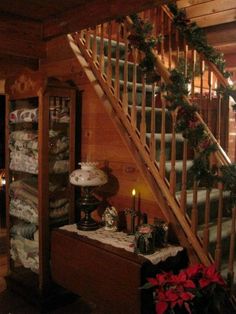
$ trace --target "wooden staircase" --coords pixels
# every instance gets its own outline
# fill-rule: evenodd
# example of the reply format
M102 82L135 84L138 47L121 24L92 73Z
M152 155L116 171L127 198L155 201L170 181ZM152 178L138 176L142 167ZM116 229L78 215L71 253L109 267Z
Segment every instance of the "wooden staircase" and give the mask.
M209 159L211 164L219 168L230 163L228 158L220 144L222 137L221 122L220 117L224 111L222 97L215 92L215 88L221 85L226 86L227 82L214 65L209 62L193 48L189 47L173 24L173 19L167 7L164 6L140 13L141 18L149 19L154 26L153 35L157 36L161 34L162 40L154 50L156 61L156 69L161 78L159 83L150 81L140 69L138 65L143 56L137 48L129 46L128 36L132 30L132 22L129 17L120 22L114 21L100 25L93 29L84 30L79 33L68 35L68 41L75 55L108 111L116 122L121 133L125 138L142 170L146 175L165 217L173 224L180 243L187 248L194 261L198 260L207 266L214 262L216 266L228 280L231 287L233 286L234 269L235 223L236 209L231 207L229 191L225 191L222 183L218 183L212 188L206 188L194 179L191 169L195 155L194 150L190 147L187 139L180 133L176 132L176 127L178 116L178 108L172 111L168 110L169 104L161 87L162 83L170 83L170 72L184 60L184 70L186 74L190 66L192 74L188 99L189 103L197 102L200 111L196 115L199 122L203 124L206 134L217 147L217 151L212 153ZM215 113L212 113L212 105ZM224 141L223 146L228 145ZM208 124L204 122L205 118Z

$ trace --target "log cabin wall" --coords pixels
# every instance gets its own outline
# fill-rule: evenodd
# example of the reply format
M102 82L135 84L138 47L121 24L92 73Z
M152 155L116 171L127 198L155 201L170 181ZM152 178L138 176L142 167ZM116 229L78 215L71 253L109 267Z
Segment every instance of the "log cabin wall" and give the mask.
M83 91L82 95L82 138L81 149L82 161L98 161L101 167L108 166L110 170L111 183L106 187L105 192L111 196L107 200L120 211L131 206L131 193L133 188L136 188L137 198L137 204L143 212L147 213L149 222L152 222L154 217L161 217L160 211L146 180L138 168L132 155L119 133L114 123L106 111L102 103L96 94L92 86L87 79L67 44L67 39L64 37L59 37L47 43L47 58L40 61L40 69L46 72L48 76L55 76L65 80L72 80L78 87L78 89ZM99 211L100 217L103 211Z

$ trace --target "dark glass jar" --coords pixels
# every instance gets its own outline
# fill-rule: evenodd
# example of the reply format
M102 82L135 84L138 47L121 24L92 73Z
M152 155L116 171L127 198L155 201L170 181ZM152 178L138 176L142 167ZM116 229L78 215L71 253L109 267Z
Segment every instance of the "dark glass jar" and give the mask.
M135 233L135 252L138 254L153 254L155 250L155 235L153 226L149 224L143 224L139 226L138 226L137 230Z

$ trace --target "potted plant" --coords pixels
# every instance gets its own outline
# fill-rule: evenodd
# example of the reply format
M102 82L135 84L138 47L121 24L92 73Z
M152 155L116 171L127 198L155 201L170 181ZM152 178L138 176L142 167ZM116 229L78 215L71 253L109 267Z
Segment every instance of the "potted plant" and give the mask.
M235 313L234 311L227 312L226 307L229 305L227 300L227 290L225 282L217 271L214 265L207 267L201 264L196 264L198 265L191 266L181 271L177 275L170 272L158 273L155 278L147 278L148 282L142 287L144 288L153 289L154 295L155 309L157 314L210 314Z

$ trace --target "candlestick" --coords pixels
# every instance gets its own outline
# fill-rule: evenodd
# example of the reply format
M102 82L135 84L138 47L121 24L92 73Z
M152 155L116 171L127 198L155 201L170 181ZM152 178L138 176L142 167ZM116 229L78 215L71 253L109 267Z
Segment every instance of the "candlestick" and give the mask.
M136 191L134 188L132 191L132 199L133 203L132 201L132 208L134 212L136 210L135 201Z

